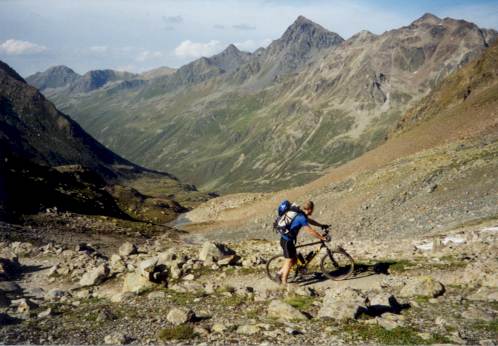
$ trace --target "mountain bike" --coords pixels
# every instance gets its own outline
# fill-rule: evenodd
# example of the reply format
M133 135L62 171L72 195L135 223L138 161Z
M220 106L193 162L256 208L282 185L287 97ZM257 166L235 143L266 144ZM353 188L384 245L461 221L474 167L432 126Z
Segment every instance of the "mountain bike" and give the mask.
M289 282L298 280L298 279L311 273L315 275L321 273L330 279L338 281L348 279L352 274L354 270L354 260L340 245L332 249L327 245L325 241L320 241L308 243L296 246L296 249L308 247L316 245L321 245L318 249L313 250L304 255L298 251L297 258L297 262L292 268L288 278ZM269 278L274 281L280 283L279 279L277 275L283 264L286 259L283 255L278 255L271 258L266 265L266 272ZM322 249L326 251L319 261L315 259ZM330 239L328 235L328 230L324 234Z

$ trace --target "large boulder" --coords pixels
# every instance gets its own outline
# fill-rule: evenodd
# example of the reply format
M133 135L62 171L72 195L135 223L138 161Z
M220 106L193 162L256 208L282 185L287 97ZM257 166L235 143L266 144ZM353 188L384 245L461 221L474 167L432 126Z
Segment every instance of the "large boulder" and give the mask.
M120 247L118 251L120 256L126 257L130 255L138 253L137 252L137 246L129 242L124 242Z
M216 261L220 260L224 257L233 255L236 253L223 244L208 241L203 244L199 254L199 259L205 262Z
M418 296L429 297L435 297L439 296L443 294L445 290L443 285L439 282L435 280L430 276L419 276L408 280L405 286L401 289L400 294L401 297L414 297Z
M318 317L325 318L330 318L338 320L356 319L362 311L366 310L366 297L358 291L350 288L347 288L343 290L336 290L330 287L326 292L322 305L318 313Z
M125 292L131 292L137 294L141 293L153 287L154 285L149 279L143 276L139 273L133 272L126 275L124 279L122 291Z
M279 300L273 300L270 304L268 310L268 316L271 317L286 321L297 320L307 320L307 317L297 309L289 304Z
M102 264L95 268L84 274L81 278L79 282L79 284L81 287L97 285L101 283L108 277L110 272L109 268L106 264Z
M182 308L173 308L167 315L167 320L171 323L175 325L180 325L189 322L194 321L192 320L196 317L193 311L188 309Z

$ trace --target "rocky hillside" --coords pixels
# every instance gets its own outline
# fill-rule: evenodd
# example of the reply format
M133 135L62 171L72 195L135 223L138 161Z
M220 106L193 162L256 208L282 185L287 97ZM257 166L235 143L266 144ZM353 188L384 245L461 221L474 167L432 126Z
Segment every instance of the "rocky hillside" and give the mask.
M150 171L129 162L110 151L87 134L81 127L68 117L60 112L33 87L29 86L17 73L4 63L0 61L0 183L2 188L0 198L0 215L31 213L54 207L64 210L90 214L99 214L146 219L154 214L162 219L169 219L182 209L174 199L176 193L180 199L192 191L192 200L198 199L205 200L207 196L195 192L195 187L181 184L176 178L165 173ZM149 193L151 184L155 185L154 199ZM147 217L146 208L156 210Z
M173 74L145 81L134 80L108 85L89 94L69 95L64 92L45 92L54 102L103 143L123 156L148 167L180 174L205 189L225 191L269 191L302 184L320 176L329 168L346 162L383 142L391 127L400 120L405 111L424 96L446 76L480 55L497 36L496 31L483 29L467 21L425 15L409 25L377 35L362 31L345 41L337 35L302 17L298 18L278 40L252 54L240 54L232 46L221 54L228 63L218 56L200 59L182 67Z
M498 184L495 172L498 164L498 108L496 64L498 53L496 43L481 57L442 81L440 86L406 113L397 129L384 144L358 158L328 172L324 177L301 187L272 194L249 194L224 196L210 201L182 217L179 222L194 224L185 227L189 229L208 228L210 237L217 238L272 237L271 222L276 205L284 198L301 201L312 197L319 205L317 218L333 224L341 237L403 237L413 233L424 234L431 231L497 217L498 210L495 202ZM208 221L213 225L204 225Z
M89 243L54 243L2 242L0 250L0 316L2 323L0 339L9 344L167 344L188 343L252 344L259 343L282 344L469 344L491 345L498 338L497 321L498 309L496 256L498 227L491 221L422 237L408 237L402 240L390 238L348 241L344 247L357 260L352 279L341 281L327 280L320 272L315 259L309 265L309 271L293 281L291 285L283 287L270 280L265 274L265 262L279 250L277 241L246 241L233 244L205 242L201 244L184 244L169 233L140 244L125 242L104 250Z

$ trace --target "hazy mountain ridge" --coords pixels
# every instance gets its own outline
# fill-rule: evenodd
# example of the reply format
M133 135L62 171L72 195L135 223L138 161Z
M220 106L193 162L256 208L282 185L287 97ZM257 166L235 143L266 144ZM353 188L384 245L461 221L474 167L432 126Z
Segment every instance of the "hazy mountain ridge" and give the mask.
M18 216L24 213L34 213L48 207L83 213L99 214L130 218L147 219L158 217L170 220L179 211L184 209L173 198L178 198L187 201L187 205L196 199L204 200L209 197L195 192L195 187L183 185L173 175L147 170L118 156L88 135L77 123L59 111L33 87L28 85L14 70L0 61L0 183L1 187L0 200L0 213L3 218L11 214ZM156 186L155 197L148 196L148 181L153 181ZM193 191L190 196L183 196L189 191ZM141 189L142 193L129 186ZM163 206L158 208L152 202Z
M443 78L469 61L478 57L496 36L496 32L483 30L469 22L426 15L408 26L388 31L380 35L362 32L345 41L337 35L306 19L301 17L278 39L267 48L258 50L246 61L228 73L209 58L202 58L179 69L175 74L150 81L143 86L113 91L116 86L91 94L68 99L62 95L52 95L52 99L106 145L146 166L168 170L183 176L206 189L229 191L273 190L303 183L321 175L328 167L346 162L382 142L390 129L410 105L423 96ZM281 66L295 67L285 72Z

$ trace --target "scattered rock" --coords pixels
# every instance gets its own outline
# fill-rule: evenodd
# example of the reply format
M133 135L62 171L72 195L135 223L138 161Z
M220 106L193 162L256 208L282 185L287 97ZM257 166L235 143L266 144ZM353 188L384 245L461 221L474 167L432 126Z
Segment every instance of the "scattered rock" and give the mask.
M240 259L240 257L236 255L230 255L232 256L227 256L218 260L217 263L220 266L235 265Z
M233 255L235 254L235 252L222 244L208 241L203 244L199 254L199 259L205 262L209 262L211 260L217 261L226 256Z
M178 256L177 255L175 249L171 248L164 252L158 254L158 265L164 265L169 266L170 263L176 260Z
M124 279L122 291L125 292L130 292L138 294L143 292L153 287L155 285L141 274L133 272L135 273L127 273Z
M166 295L164 291L153 291L155 292L150 292L147 296L148 299L164 299Z
M403 326L404 324L403 319L404 321L403 316L390 313L384 313L381 317L377 317L376 320L378 324L382 327L387 330L391 330L395 328Z
M151 274L152 273L153 273L156 267L158 260L157 256L143 261L139 263L138 268L138 270L143 277L149 278Z
M47 309L39 313L38 314L38 318L43 318L48 317L52 315L52 309L50 308Z
M476 320L491 321L494 319L494 315L483 310L475 307L471 307L462 313L462 317L466 319L472 320Z
M137 249L136 245L129 242L125 242L125 243L121 245L118 251L120 256L126 257L137 253Z
M134 294L130 292L122 292L114 295L110 298L111 302L116 303L123 302L121 301L126 301L131 298L132 298Z
M224 333L228 328L228 326L224 324L219 323L215 323L211 328L212 333L213 332L220 333Z
M257 325L242 325L238 327L236 332L239 334L248 335L253 335L259 333L261 328Z
M270 304L268 310L268 316L271 317L277 318L281 320L289 321L294 320L307 320L306 316L298 310L289 304L279 300L273 300Z
M435 280L430 276L421 276L411 279L409 279L404 287L401 289L400 294L401 297L414 297L418 296L429 297L435 297L439 296L443 294L445 290L443 285L439 282Z
M101 283L108 277L110 272L109 268L106 264L102 264L96 268L84 274L81 278L78 284L82 287L97 285Z
M194 319L195 315L193 311L188 309L182 308L174 308L168 313L167 318L167 320L171 323L175 325L180 325L191 321Z
M127 340L127 338L125 334L118 332L113 332L113 333L106 336L105 335L104 342L105 344L114 345L121 345L126 344Z
M17 312L23 314L29 313L31 310L38 307L38 305L29 299L25 298L19 298L21 299L13 300L11 301L11 305L17 307Z
M332 288L327 290L321 307L317 315L322 318L326 317L338 320L355 319L365 307L366 303L366 297L356 290L347 287L345 290L337 291Z
M45 299L48 300L52 301L61 299L63 297L66 295L66 292L62 290L58 289L50 289L45 296Z
M481 287L475 292L467 297L467 299L474 301L498 301L498 290L493 288L485 287Z

